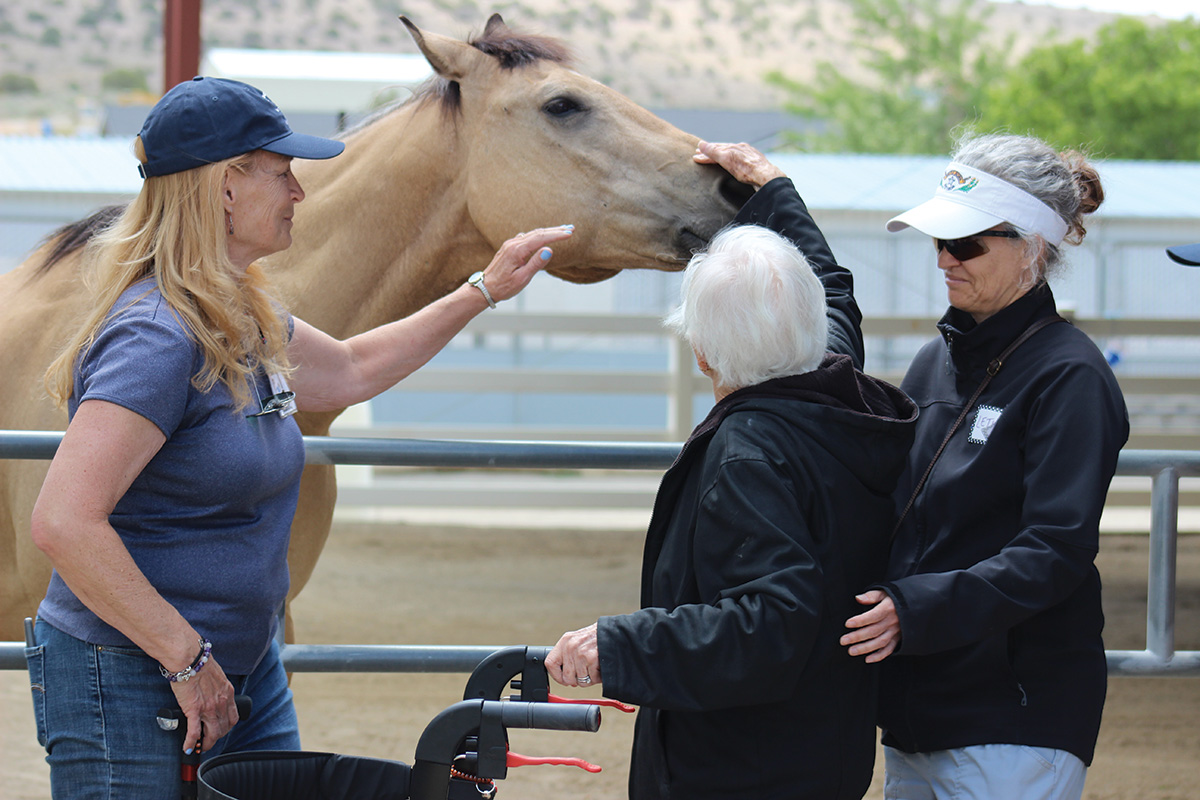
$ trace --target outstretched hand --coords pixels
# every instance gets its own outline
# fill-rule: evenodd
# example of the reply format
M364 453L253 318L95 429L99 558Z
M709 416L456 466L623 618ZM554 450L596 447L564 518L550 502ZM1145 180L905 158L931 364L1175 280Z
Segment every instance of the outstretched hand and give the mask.
M593 624L585 628L563 634L559 641L545 659L545 665L548 675L561 685L572 687L579 686L588 687L602 683L598 654L597 631L597 623Z
M846 621L846 627L852 630L840 638L840 644L850 647L848 651L851 656L866 656L865 663L875 663L883 660L896 650L901 640L900 622L892 599L885 591L871 590L855 597L858 604L872 607L868 610Z
M564 225L552 228L541 228L521 233L505 241L484 271L484 283L493 299L498 302L512 298L527 286L537 272L545 266L552 256L551 243L564 240L572 236L574 225Z
M773 179L787 176L784 172L768 160L765 155L751 145L744 143L711 143L700 140L693 158L698 163L719 165L732 175L736 180L752 186L757 190Z

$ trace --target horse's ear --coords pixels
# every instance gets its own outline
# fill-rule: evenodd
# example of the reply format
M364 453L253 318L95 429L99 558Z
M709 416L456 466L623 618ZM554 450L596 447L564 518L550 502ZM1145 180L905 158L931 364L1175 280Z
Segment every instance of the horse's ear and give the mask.
M405 16L401 15L400 19L408 29L418 47L438 75L452 81L460 81L480 59L487 57L474 47L466 43L442 35L424 33Z
M509 31L500 13L493 13L487 21L484 32L484 37L489 37L494 34L501 31Z

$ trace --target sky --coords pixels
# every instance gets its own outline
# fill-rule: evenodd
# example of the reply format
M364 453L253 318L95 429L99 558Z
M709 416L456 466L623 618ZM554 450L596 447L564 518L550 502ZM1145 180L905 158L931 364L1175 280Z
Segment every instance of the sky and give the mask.
M1139 13L1154 14L1165 18L1180 19L1192 15L1196 20L1200 20L1200 4L1195 0L1139 0L1136 4ZM1121 13L1130 13L1130 0L1026 0L1027 5L1045 4L1066 8L1085 8L1095 11Z

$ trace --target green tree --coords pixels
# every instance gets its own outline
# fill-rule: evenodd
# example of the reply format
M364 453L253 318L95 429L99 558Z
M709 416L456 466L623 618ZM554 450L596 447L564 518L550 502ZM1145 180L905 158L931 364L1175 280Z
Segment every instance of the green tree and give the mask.
M977 118L987 85L1004 73L1008 47L982 47L981 39L992 11L971 0L850 0L856 23L851 45L869 74L862 83L844 75L843 65L824 61L818 65L816 78L810 83L797 82L776 71L767 76L768 83L784 88L790 95L784 109L809 121L810 131L792 136L792 143L809 150L843 152L946 153L954 129Z
M1121 18L1100 30L1093 44L1081 40L1032 50L1005 78L990 89L980 126L1033 134L1062 147L1084 147L1097 156L1137 159L1200 160L1200 22L1187 20L1149 26L1134 18Z
M15 73L4 73L0 78L0 94L37 94L38 88L35 80L31 76Z

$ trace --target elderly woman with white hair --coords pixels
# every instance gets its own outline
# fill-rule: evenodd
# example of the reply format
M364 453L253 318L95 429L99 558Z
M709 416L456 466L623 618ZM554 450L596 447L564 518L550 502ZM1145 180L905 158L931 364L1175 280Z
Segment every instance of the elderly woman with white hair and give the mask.
M883 664L879 716L886 758L885 797L912 800L967 797L1079 799L1094 751L1107 687L1100 581L1094 562L1106 493L1129 429L1122 393L1106 360L1089 338L1058 315L1048 280L1062 266L1062 244L1079 244L1085 233L1083 221L1104 200L1099 175L1078 153L1060 153L1031 136L987 135L962 139L932 199L893 219L889 231L912 227L932 237L951 306L938 324L939 335L916 354L901 386L921 409L908 469L897 490L898 523L887 580L859 598L866 611L849 620L844 642L850 654Z
M744 224L727 229L691 260L684 277L681 304L666 323L693 347L700 370L711 379L716 403L662 479L646 538L640 609L564 634L545 662L550 676L568 686L602 684L605 696L642 705L635 731L629 788L631 798L861 798L870 784L875 748L873 670L837 645L842 622L854 610L854 595L882 577L893 514L891 495L911 442L916 408L898 389L857 371L851 353L861 341L846 272L836 264L790 181L747 145L702 145L702 155L758 189L737 221L764 220L782 231ZM805 242L812 252L800 252L793 242Z

